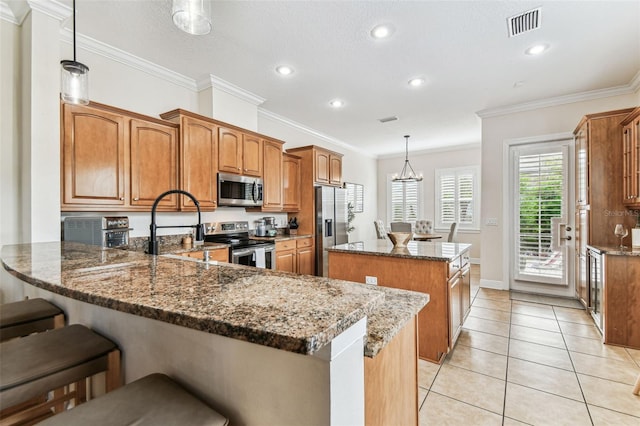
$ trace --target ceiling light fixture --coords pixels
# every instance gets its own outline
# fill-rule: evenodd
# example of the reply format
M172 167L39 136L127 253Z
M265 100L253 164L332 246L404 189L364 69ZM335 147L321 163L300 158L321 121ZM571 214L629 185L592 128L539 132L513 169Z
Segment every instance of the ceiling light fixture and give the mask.
M370 33L373 38L376 39L382 39L387 38L393 33L393 29L391 26L384 24L380 25L378 25L373 28Z
M338 99L331 101L330 104L333 108L340 108L344 106L344 102L341 100Z
M276 67L276 72L281 75L286 76L290 75L295 71L290 67L285 65L281 65L281 66Z
M542 53L548 49L550 45L544 44L537 44L524 51L528 55L538 55Z
M408 84L412 87L418 87L424 85L425 81L425 79L423 78L417 77L419 78L413 78L408 81Z
M408 140L411 135L405 135L405 162L400 175L394 175L391 181L398 182L418 182L424 180L422 175L417 176L409 162L408 155Z
M67 103L85 105L89 104L88 87L88 74L89 68L85 65L76 61L76 15L75 0L73 0L73 60L62 60L60 63L62 67L61 74L61 96L63 101Z
M172 0L172 18L175 25L181 30L193 35L207 35L212 29L210 4L209 0Z

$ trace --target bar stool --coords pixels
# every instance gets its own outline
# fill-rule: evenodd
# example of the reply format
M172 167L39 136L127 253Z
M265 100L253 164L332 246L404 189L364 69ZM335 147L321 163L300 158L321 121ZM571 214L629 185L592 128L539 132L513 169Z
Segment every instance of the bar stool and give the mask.
M3 424L18 424L26 420L45 418L56 412L64 411L65 402L73 400L75 405L80 404L86 400L85 379L101 372L106 372L105 393L120 387L120 353L115 344L82 325L77 324L0 343L0 416ZM53 397L33 404L34 399L67 386L67 392L53 392ZM71 390L70 384L75 384L75 389Z
M639 374L634 386L633 391L632 391L634 395L639 395L640 393L640 374Z
M113 392L106 394L65 412L47 419L38 425L47 426L82 426L89 425L112 426L130 425L143 426L168 425L193 426L207 425L214 426L228 426L228 420L192 395L164 374L154 373L131 383Z
M60 308L41 298L35 298L0 305L0 342L19 337L56 328L60 328L64 326L64 313Z

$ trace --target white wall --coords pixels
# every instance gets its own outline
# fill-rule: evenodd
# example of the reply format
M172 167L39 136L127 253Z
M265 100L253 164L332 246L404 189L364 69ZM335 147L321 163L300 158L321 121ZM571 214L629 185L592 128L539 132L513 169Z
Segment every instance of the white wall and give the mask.
M422 173L424 178L422 182L422 218L435 221L435 169L452 168L467 166L481 166L481 149L479 145L474 145L450 150L437 150L424 152L410 153L409 158L411 165L418 174ZM387 217L388 205L391 201L387 199L387 175L399 173L404 163L404 155L396 157L379 159L377 183L379 196L377 207L380 217L388 225L391 219ZM481 256L481 238L479 232L458 230L458 242L472 244L470 257L477 262ZM446 237L449 232L436 232ZM485 203L482 197L480 202Z
M377 198L378 190L376 180L377 173L376 160L362 152L354 150L344 145L339 145L317 135L312 134L294 125L288 124L267 114L258 113L258 131L285 141L284 150L309 145L315 145L344 154L342 165L343 181L361 184L364 186L364 207L362 213L357 213L353 223L355 229L349 235L350 242L376 238L373 222L377 217Z
M481 236L481 286L507 289L509 287L507 261L509 254L505 252L506 231L504 224L506 219L503 215L503 189L506 172L503 168L503 147L505 140L554 134L566 132L573 132L582 116L588 114L636 106L640 104L640 91L634 94L617 96L550 107L486 118L482 119L482 199L481 216L484 222L488 218L498 218L498 226L486 226L483 222Z

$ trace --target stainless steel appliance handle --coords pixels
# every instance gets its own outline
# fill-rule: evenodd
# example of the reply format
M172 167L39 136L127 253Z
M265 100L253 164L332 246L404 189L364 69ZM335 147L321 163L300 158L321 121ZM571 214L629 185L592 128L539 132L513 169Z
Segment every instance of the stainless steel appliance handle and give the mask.
M255 180L253 183L253 189L252 193L253 201L256 202L257 200L257 192L258 186L257 188L257 183Z
M232 256L235 257L240 257L248 255L253 253L255 251L252 249L246 249L242 250L233 250L232 252Z

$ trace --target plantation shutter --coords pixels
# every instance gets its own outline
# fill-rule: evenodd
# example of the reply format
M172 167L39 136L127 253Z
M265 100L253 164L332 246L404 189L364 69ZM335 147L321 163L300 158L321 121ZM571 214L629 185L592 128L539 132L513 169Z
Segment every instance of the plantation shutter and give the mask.
M563 166L564 159L563 152L552 152L524 155L520 155L518 159L518 176L519 194L518 207L519 211L517 233L517 264L519 277L534 276L548 280L552 283L557 280L558 285L563 278L564 270L563 264L564 260L563 252L557 247L552 247L552 219L559 220L563 215L563 205L562 201L564 191Z
M418 206L419 202L418 187L418 182L397 182L391 181L391 222L416 222L418 215Z
M458 175L458 223L461 225L472 225L474 220L474 175L470 172L463 172Z
M445 174L440 176L440 220L442 224L450 224L456 221L456 177L455 172L451 174Z

